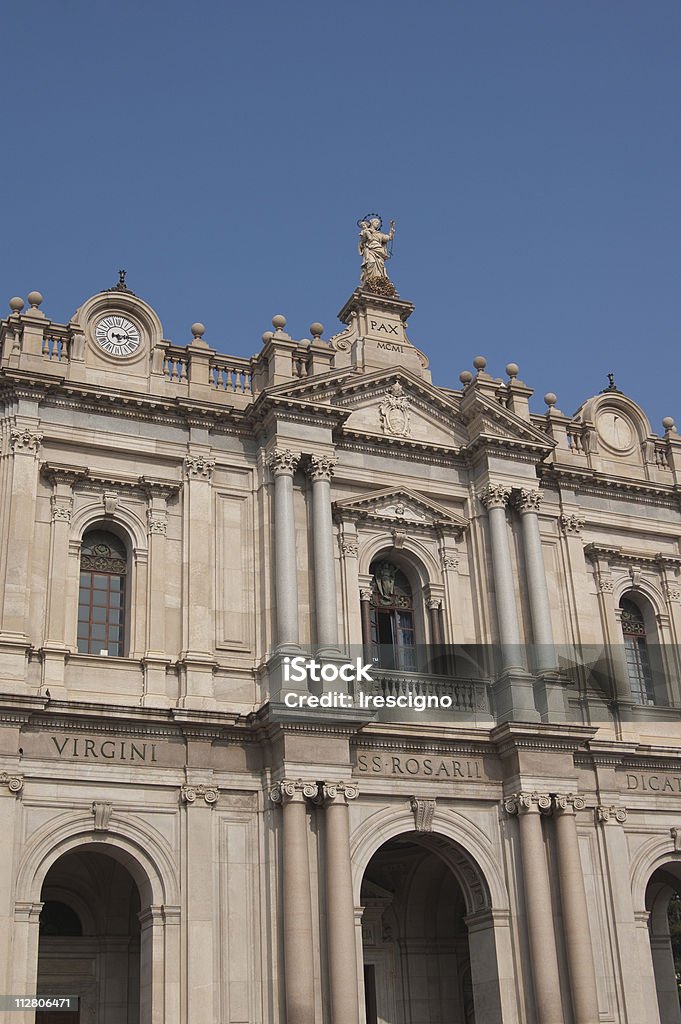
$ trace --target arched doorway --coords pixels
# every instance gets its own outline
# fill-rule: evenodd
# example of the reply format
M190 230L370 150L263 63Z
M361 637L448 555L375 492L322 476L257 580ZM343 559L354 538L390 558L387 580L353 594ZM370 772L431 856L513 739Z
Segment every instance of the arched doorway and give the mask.
M681 862L674 861L657 868L651 876L646 889L646 909L649 915L648 926L655 983L660 1019L663 1024L681 1024L680 988L677 978L677 965L681 959L679 936L681 932L681 910L679 898L681 891Z
M49 868L42 887L37 982L37 992L52 995L78 995L81 1009L76 1013L41 1011L36 1014L36 1024L88 1024L98 1022L109 1024L140 1024L140 893L133 877L124 865L105 853L83 847L63 855Z
M446 1021L450 1024L500 1024L502 1016L495 956L494 928L489 896L482 874L472 858L453 841L432 833L407 832L385 842L367 864L361 887L362 923L366 1024L429 1024L433 1021Z

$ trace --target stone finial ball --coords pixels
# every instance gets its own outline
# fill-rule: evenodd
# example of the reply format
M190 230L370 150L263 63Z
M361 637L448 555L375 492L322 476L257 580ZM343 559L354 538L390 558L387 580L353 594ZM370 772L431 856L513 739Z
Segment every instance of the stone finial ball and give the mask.
M262 334L262 340L263 344L266 344L272 340L273 336L273 332L267 331Z
M675 429L675 421L673 417L668 416L663 418L662 424L665 429L670 431Z
M272 317L272 324L276 331L283 330L287 322L286 317L280 314L278 314Z
M322 324L318 322L315 322L310 325L310 332L312 337L316 339L321 337L323 333L324 329Z
M545 404L549 407L555 406L557 402L557 398L556 394L549 392L544 395L544 400Z
M462 371L459 375L459 379L461 383L465 385L469 383L473 379L473 375L468 371Z
M519 368L517 364L513 363L508 363L505 368L506 374L511 378L516 378L519 372Z
M31 291L27 297L31 307L36 308L40 306L43 301L43 296L40 292L36 291Z
M202 338L205 333L206 328L202 323L196 322L191 325L191 329L192 335L196 338Z
M20 313L24 307L24 300L20 297L16 296L9 299L9 306L13 313Z
M476 370L480 371L484 370L487 364L487 359L483 356L476 356L473 361L473 365Z

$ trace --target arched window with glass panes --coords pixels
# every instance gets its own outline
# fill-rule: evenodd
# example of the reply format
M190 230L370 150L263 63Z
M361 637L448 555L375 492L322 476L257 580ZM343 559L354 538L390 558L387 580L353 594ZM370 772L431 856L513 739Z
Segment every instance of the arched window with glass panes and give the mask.
M628 675L633 699L640 704L655 704L655 697L644 614L635 602L624 596L620 601L621 624Z
M125 642L126 583L128 572L128 559L125 545L119 537L103 529L92 529L83 536L81 547L77 638L78 652L82 654L121 656L125 655Z
M380 667L386 669L412 670L416 668L416 657L414 611L412 589L408 579L398 566L388 560L377 560L369 566L372 577L372 593L370 605L370 620L372 660Z

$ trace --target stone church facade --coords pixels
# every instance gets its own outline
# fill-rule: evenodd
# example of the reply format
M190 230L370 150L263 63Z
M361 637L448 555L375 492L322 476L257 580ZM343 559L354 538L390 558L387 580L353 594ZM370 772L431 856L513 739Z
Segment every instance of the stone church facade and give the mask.
M480 356L458 382L432 383L427 357L406 336L412 305L398 296L359 287L340 310L341 331L325 342L320 324L296 341L279 315L252 359L224 356L198 323L188 345L167 341L157 313L121 282L85 301L66 325L51 321L38 292L13 301L0 327L0 863L0 973L3 994L79 995L74 1013L16 1011L12 1021L119 1024L665 1024L681 1021L667 910L681 886L681 504L681 440L670 418L656 435L642 410L612 383L569 416L547 394L545 413L530 413L530 390L512 364L497 378ZM299 654L333 666L358 656L371 665L371 707L350 700L324 708L325 684L287 684L286 667Z

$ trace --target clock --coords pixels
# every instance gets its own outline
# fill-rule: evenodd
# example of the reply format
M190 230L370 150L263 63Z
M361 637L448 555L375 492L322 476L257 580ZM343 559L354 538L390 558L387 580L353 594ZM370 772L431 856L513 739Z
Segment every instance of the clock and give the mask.
M116 357L122 357L129 356L136 352L140 344L140 333L135 324L124 316L116 314L112 314L104 317L98 321L95 327L95 339L100 347L109 354Z
M629 419L616 410L610 409L604 411L598 416L597 425L598 432L605 445L617 451L625 451L633 445L635 437L633 428Z

